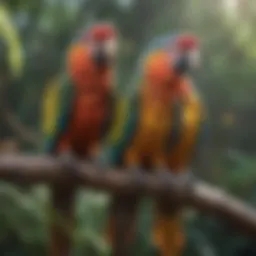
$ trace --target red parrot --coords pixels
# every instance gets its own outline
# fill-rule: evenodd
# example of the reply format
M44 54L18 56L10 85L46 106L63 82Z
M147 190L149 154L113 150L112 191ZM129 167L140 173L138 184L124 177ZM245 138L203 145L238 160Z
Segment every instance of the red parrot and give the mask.
M45 114L44 118L47 125L45 125L46 141L46 151L51 154L59 156L66 167L72 165L74 158L87 159L93 156L109 124L113 102L114 82L114 66L116 58L117 48L117 33L116 29L112 24L102 23L93 25L77 42L72 44L68 50L67 57L66 69L60 80L52 87L47 91L44 108ZM51 188L51 197L54 216L50 225L50 255L55 256L63 256L71 254L71 247L72 235L74 227L74 206L76 189L71 180L66 184L54 184Z

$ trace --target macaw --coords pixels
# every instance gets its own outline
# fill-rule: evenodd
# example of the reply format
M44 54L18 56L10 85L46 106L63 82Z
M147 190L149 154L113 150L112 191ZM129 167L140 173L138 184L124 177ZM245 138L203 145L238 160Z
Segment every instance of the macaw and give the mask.
M195 36L186 34L181 34L165 47L150 54L145 62L145 71L144 80L147 85L146 89L152 92L161 90L162 93L161 98L171 117L161 117L168 119L170 123L165 131L165 144L164 155L161 160L161 166L158 170L168 172L178 182L187 182L190 176L189 167L198 143L202 130L205 126L206 116L205 108L197 90L192 83L192 79L188 76L188 72L192 69L198 67L200 63L199 46L199 42ZM153 241L158 250L160 255L165 256L170 255L177 256L182 255L182 251L185 243L185 237L182 228L182 212L180 207L171 204L165 199L158 199L156 203L156 216L153 231ZM169 179L164 175L164 179Z
M185 173L190 162L192 152L195 147L197 138L203 117L203 108L202 103L187 73L191 69L199 65L199 54L197 38L192 35L179 34L165 38L166 42L162 47L153 47L145 54L140 62L143 66L137 87L131 97L123 99L116 113L114 125L109 139L105 141L105 157L111 165L127 168L138 175L142 175L139 168L159 170L165 179L167 174ZM130 255L128 251L135 239L136 231L136 218L139 202L138 195L114 195L112 199L108 228L108 238L115 255ZM157 210L155 226L153 230L153 241L161 256L180 255L183 246L181 238L182 231L180 225L180 212L173 207L168 207L168 203L163 200L157 200ZM178 182L182 182L188 178L184 176L175 176ZM138 176L138 180L144 178Z
M112 109L114 98L114 66L116 58L118 42L118 38L116 29L112 24L106 23L100 23L94 25L75 42L73 42L68 50L65 71L58 77L46 88L43 105L43 129L46 136L44 148L49 154L58 156L65 167L69 166L72 173L71 165L75 165L74 158L83 159L92 159L102 138L110 123ZM51 221L50 234L50 255L54 256L58 256L70 255L71 245L71 237L74 225L74 206L76 189L71 180L69 184L54 184L51 188L51 195L52 207L54 211L54 216ZM63 223L58 223L62 220Z

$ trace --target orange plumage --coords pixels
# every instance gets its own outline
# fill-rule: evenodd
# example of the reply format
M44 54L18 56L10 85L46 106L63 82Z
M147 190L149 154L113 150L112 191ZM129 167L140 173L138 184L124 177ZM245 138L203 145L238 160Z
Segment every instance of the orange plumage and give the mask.
M106 67L106 68L99 69L93 62L90 55L89 50L85 45L77 44L70 49L68 56L68 70L69 72L75 87L75 98L69 126L66 132L62 137L57 151L61 151L64 150L72 144L73 149L81 156L86 156L89 148L93 148L94 144L100 139L102 132L102 128L108 114L108 110L110 90L110 83L112 75L111 69Z
M202 108L200 100L190 78L183 74L181 75L175 71L175 52L167 52L163 49L151 53L146 59L144 65L144 72L141 96L140 120L133 144L132 153L133 158L130 157L130 162L138 159L137 155L133 152L141 152L141 144L146 152L150 152L151 160L154 160L153 164L164 165L168 167L173 174L185 173L192 157L193 150L195 146L201 118L201 112ZM155 220L153 230L153 241L155 245L159 250L159 255L165 256L170 255L177 256L181 256L185 243L185 235L183 230L182 215L182 209L175 205L171 205L164 199L159 199L156 203ZM181 125L180 129L181 135L177 144L174 149L169 152L164 151L163 145L165 144L169 134L174 124L174 103L178 102L182 107L182 111L180 114ZM184 48L195 45L188 40L184 40Z

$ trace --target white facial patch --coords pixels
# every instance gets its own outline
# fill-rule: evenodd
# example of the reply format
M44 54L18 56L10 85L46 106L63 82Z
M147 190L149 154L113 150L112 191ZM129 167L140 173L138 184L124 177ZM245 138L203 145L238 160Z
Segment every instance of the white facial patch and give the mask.
M108 56L113 57L115 57L116 54L118 49L117 41L114 39L110 39L104 42L105 53L106 52Z
M198 68L200 66L201 62L201 58L200 53L198 49L193 49L195 50L191 50L189 53L189 62L191 67L194 68Z

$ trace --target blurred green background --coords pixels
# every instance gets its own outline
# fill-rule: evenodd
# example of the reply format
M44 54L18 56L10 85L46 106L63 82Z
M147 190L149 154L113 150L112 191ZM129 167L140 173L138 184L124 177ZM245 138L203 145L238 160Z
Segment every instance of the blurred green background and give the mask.
M6 50L1 52L0 85L7 84L8 108L5 112L8 122L0 120L0 152L36 152L40 141L40 103L43 90L48 82L55 77L63 64L65 49L70 42L81 30L97 20L111 20L117 25L122 37L118 83L120 89L130 85L126 82L132 78L138 57L151 39L162 34L186 31L192 31L200 37L202 42L202 69L195 75L196 83L208 108L210 119L210 139L205 142L201 156L194 160L194 170L199 177L223 188L248 203L255 204L256 192L256 160L255 156L256 146L256 85L256 35L254 31L256 24L256 0L250 0L38 0L10 0L5 1L9 10L9 14L18 32L23 50L22 73L14 79L10 64L6 64L6 54L10 50L9 45L4 45ZM24 187L1 183L0 188L0 255L39 255L46 255L45 246L47 240L46 227L47 188L43 186L28 189ZM252 241L236 232L223 221L212 218L190 210L186 215L186 225L188 240L185 256L217 256L256 255L256 246ZM108 198L107 194L81 191L77 210L78 218L78 227L75 235L76 241L74 255L107 255L107 248L100 235L105 220ZM137 245L134 255L152 255L149 240L149 232L151 220L150 201L143 204ZM0 31L6 25L0 20ZM0 42L5 43L0 32ZM0 91L0 97L4 92Z

